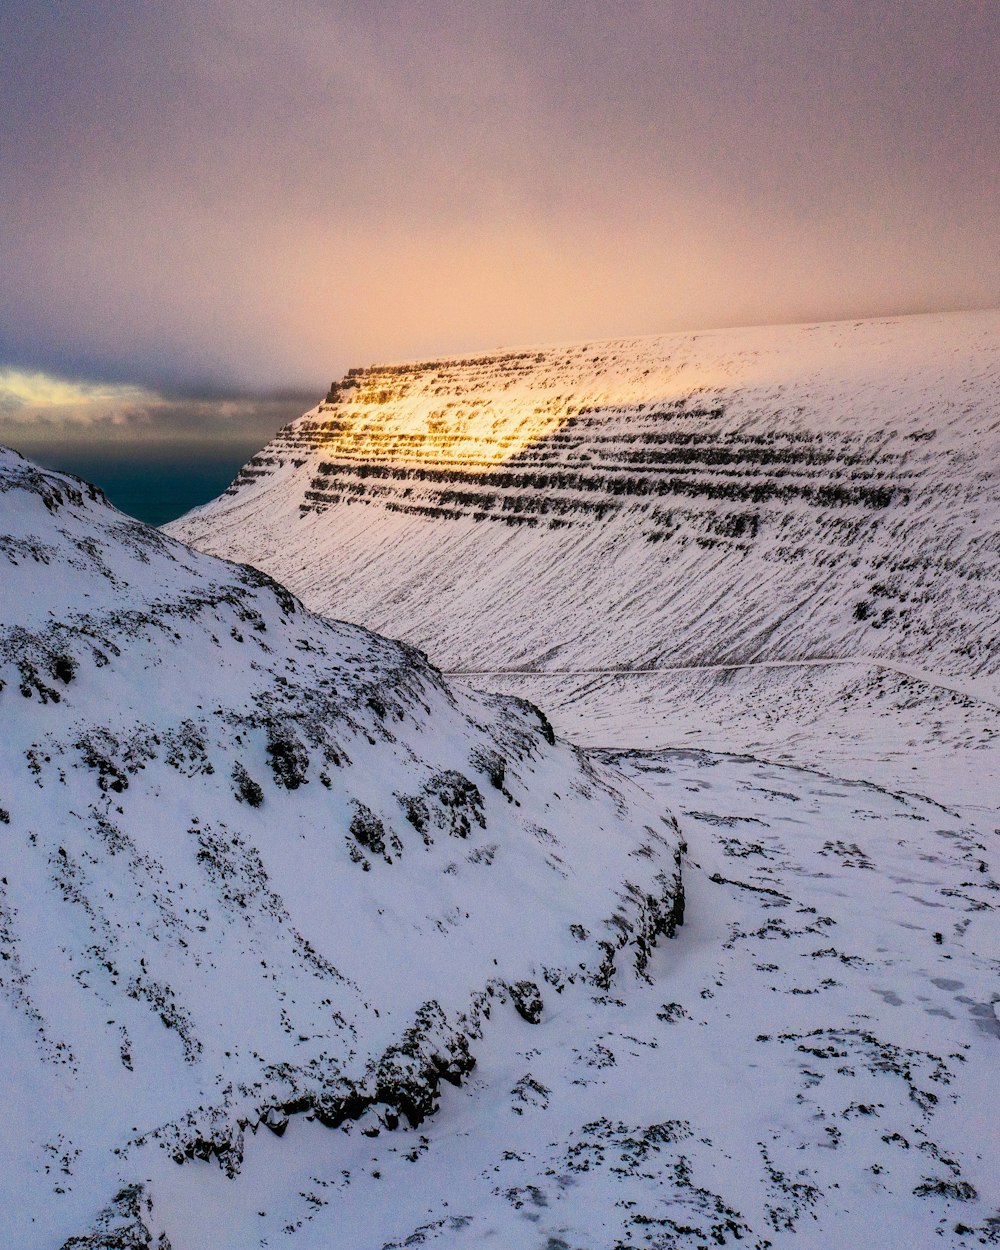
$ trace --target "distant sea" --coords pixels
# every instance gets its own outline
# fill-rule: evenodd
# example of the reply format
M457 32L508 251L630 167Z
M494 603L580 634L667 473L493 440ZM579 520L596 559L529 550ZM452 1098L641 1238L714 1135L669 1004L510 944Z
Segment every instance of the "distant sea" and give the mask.
M115 507L151 525L159 526L214 498L227 488L240 469L259 447L255 444L206 451L202 448L149 454L138 451L71 449L46 448L44 453L33 452L31 457L48 468L75 474L100 487Z

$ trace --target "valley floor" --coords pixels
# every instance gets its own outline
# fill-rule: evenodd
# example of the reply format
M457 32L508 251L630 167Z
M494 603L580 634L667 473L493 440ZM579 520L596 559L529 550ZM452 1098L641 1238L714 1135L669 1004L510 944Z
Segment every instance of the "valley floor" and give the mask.
M1000 827L1000 699L994 679L936 673L882 658L811 658L721 665L660 665L653 669L535 670L449 673L450 680L518 695L544 707L557 733L583 746L655 751L680 744L719 753L742 752L781 763L809 767L927 797L963 811L989 831Z
M781 1246L906 1248L1000 1244L1000 1109L995 1075L1000 1019L995 830L989 819L875 785L748 757L677 750L608 752L676 811L686 842L687 921L676 938L659 946L645 985L599 995L576 985L550 1001L539 1025L495 1013L483 1059L464 1088L447 1092L439 1114L418 1129L387 1132L374 1117L334 1132L297 1117L281 1141L262 1131L249 1145L244 1172L231 1182L212 1164L173 1165L160 1153L149 1158L156 1215L175 1247L371 1250L421 1245L600 1250L616 1247Z

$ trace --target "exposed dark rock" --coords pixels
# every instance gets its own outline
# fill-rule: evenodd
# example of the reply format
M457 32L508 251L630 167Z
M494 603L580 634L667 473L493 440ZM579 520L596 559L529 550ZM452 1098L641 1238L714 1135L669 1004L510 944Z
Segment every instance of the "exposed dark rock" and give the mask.
M107 1207L99 1213L92 1231L83 1235L73 1236L63 1243L61 1250L171 1250L171 1243L164 1233L155 1238L147 1225L152 1211L152 1203L141 1185L135 1184L122 1189Z
M508 987L512 1002L519 1015L529 1023L536 1024L540 1021L543 1008L543 1001L537 984L531 981L523 980L512 984Z
M242 764L238 762L233 766L232 778L236 788L235 793L238 800L256 808L262 805L264 798L264 792L258 783L252 779Z
M305 747L288 723L272 723L267 726L268 737L267 752L276 784L289 790L293 790L306 783L309 764L309 756Z

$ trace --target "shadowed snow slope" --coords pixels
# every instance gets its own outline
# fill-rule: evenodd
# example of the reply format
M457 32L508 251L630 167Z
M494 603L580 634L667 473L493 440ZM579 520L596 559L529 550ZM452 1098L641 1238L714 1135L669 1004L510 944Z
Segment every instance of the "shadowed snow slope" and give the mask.
M490 1046L501 1047L512 1018L529 1030L560 994L627 986L643 973L658 934L672 932L681 911L677 829L640 784L555 739L544 716L523 700L453 691L419 651L312 615L288 592L257 571L199 554L113 510L93 487L0 450L0 717L0 1030L4 1070L0 1243L23 1250L46 1247L170 1245L149 1180L160 1159L169 1163L174 1189L212 1158L231 1176L242 1167L246 1130L265 1125L279 1135L302 1112L315 1124L418 1125L437 1108L441 1079L459 1084ZM175 1250L200 1250L211 1242L196 1231Z
M827 745L806 749L820 713L827 730L840 704L865 707L872 747L905 756L916 744L989 746L1000 704L1000 312L708 332L351 371L319 406L285 429L247 465L226 494L167 527L169 532L206 550L249 561L281 579L313 607L416 642L445 668L537 697L564 729L586 741L637 743L612 731L616 715L653 745L724 726L714 745L769 745L815 762Z

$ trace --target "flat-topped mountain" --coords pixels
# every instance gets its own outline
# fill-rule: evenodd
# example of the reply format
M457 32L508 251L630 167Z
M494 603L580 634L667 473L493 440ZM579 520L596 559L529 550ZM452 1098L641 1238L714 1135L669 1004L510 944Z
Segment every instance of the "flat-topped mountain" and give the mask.
M986 705L1000 699L1000 313L987 312L708 332L352 370L317 407L283 430L251 460L224 495L166 528L197 547L254 563L290 585L310 606L416 642L447 669L498 672L508 687L535 692L574 733L610 717L607 682L639 715L653 693L634 676L626 689L610 670L696 673L658 688L655 699L710 719L715 695L739 746L764 730L736 726L746 703L774 705L788 686L784 665L833 661L836 673L797 671L802 695L791 700L785 720L802 721L859 690L894 717L910 718L916 687L923 705L973 703L976 741L988 740ZM725 689L705 671L725 667ZM751 680L763 686L749 696L737 686ZM930 722L905 730L924 740Z
M187 1159L216 1160L229 1175L239 1173L252 1132L282 1133L300 1115L334 1128L365 1117L370 1131L420 1123L435 1111L442 1082L460 1084L490 1047L502 1052L510 1019L532 1021L574 983L597 993L642 974L657 936L673 929L681 912L677 829L640 785L555 739L543 714L521 700L455 691L416 649L316 617L267 575L195 552L112 509L97 489L1 450L0 455L0 953L0 1025L4 1066L2 1242L12 1247L133 1247L171 1244L146 1178L162 1158L198 1185ZM184 1246L210 1245L211 1236L196 1233Z
M7 561L0 638L0 1027L7 1070L0 1242L34 1250L223 1250L507 1246L514 1248L858 1245L875 1229L890 1250L996 1244L997 972L997 315L734 332L355 372L249 465L226 497L172 527L275 568L333 613L390 623L402 645L314 615L267 574L200 554L111 510L92 487L0 457L0 549ZM558 727L620 749L588 753L561 742L546 717ZM427 642L466 678L440 673L411 642ZM531 694L532 702L469 692L469 683Z

